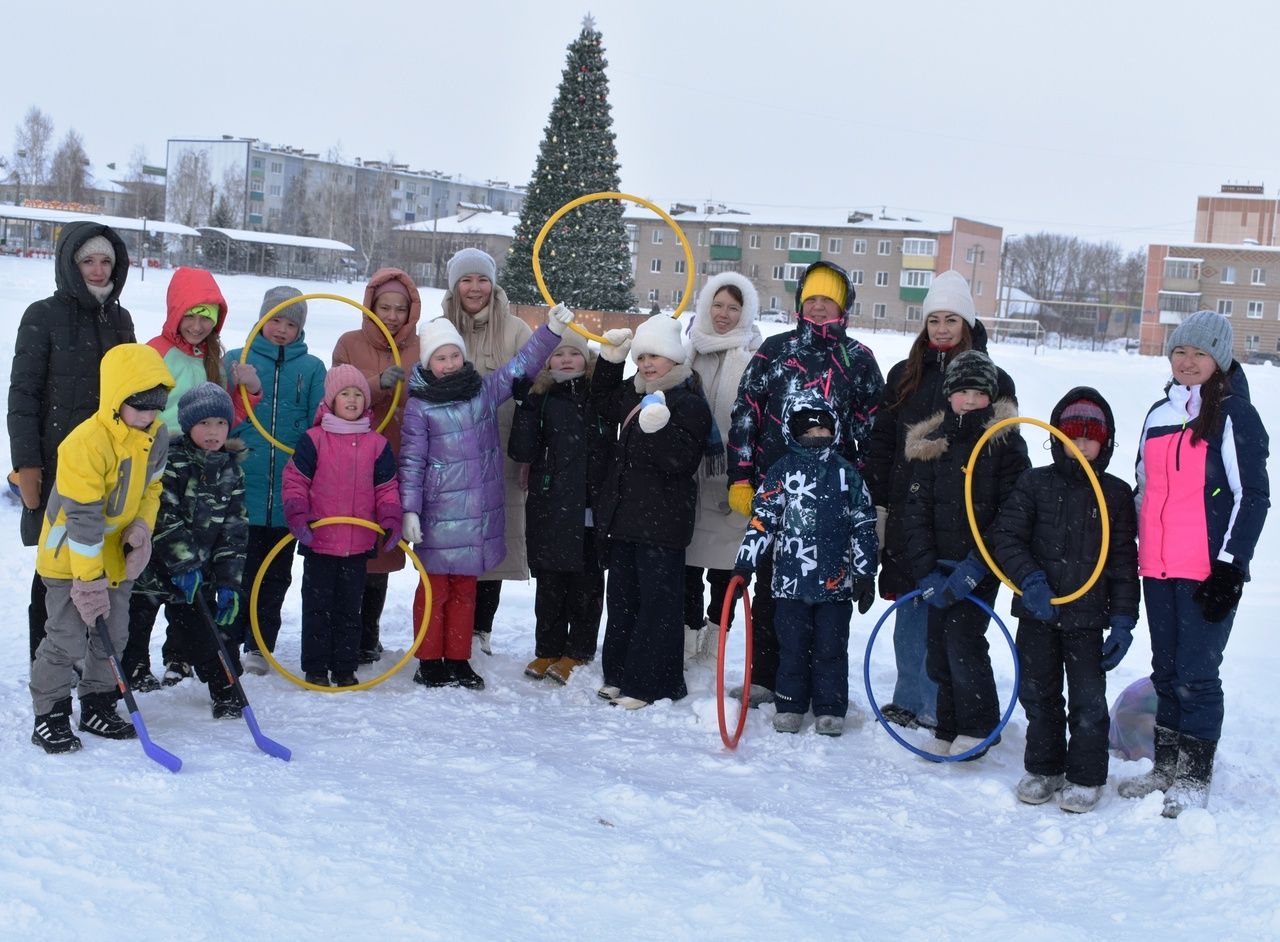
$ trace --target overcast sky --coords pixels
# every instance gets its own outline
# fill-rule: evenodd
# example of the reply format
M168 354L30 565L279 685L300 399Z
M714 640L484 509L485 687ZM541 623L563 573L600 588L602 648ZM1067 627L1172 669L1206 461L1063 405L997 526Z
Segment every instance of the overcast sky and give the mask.
M96 165L126 165L136 145L162 164L167 138L234 134L322 152L339 143L347 157L384 158L473 178L528 182L569 44L589 9L604 35L624 190L663 203L712 199L761 213L785 206L846 209L887 206L891 214L962 215L1004 226L1006 236L1045 230L1116 241L1129 248L1192 237L1195 199L1227 182L1264 183L1273 198L1280 182L1276 38L1280 7L1266 0L1199 4L1153 0L948 2L901 0L769 3L685 0L420 3L390 0L101 5L73 1L7 6L0 153L13 151L13 128L33 103L54 118L56 140L76 127Z

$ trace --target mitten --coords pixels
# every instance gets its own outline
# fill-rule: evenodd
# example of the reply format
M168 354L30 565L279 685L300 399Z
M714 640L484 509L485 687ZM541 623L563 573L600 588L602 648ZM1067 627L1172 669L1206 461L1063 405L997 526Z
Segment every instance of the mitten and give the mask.
M239 594L236 590L229 588L219 588L216 593L216 606L215 623L220 626L231 626L235 621L239 611Z
M728 490L728 502L731 509L749 519L752 515L752 506L755 490L749 484L742 482L731 484Z
M402 534L402 516L398 512L394 518L390 517L380 522L386 535L382 543L381 551L384 553L396 547L400 541Z
M397 382L402 382L406 375L403 366L393 364L385 369L379 376L379 386L383 389L390 389L394 387Z
M195 568L184 572L172 575L170 580L184 596L186 604L193 604L198 590L202 582L202 574L199 568Z
M957 564L947 580L945 590L950 597L951 603L964 599L972 592L989 572L985 563L975 553L971 553L963 560Z
M110 610L107 578L104 576L93 580L73 579L70 593L72 601L85 624L91 627L95 625L97 618L107 616Z
M147 566L152 554L151 531L145 522L136 518L126 526L121 535L122 545L125 555L125 574L127 580L136 580Z
M1132 633L1137 621L1132 617L1125 615L1113 615L1110 620L1110 632L1101 649L1102 658L1101 665L1104 671L1109 671L1118 666L1127 652L1133 640Z
M641 407L637 421L643 431L651 434L659 431L666 426L670 418L670 411L665 402L665 396L663 392L659 391L645 396L641 401Z
M547 324L549 329L558 336L562 336L567 328L574 318L574 312L560 302L549 310Z
M1023 607L1035 620L1043 622L1050 622L1054 620L1056 607L1050 601L1053 597L1053 590L1048 586L1046 575L1043 571L1038 570L1029 574L1023 581L1021 586Z
M17 468L18 482L22 503L27 509L34 510L40 506L40 501L42 482L42 469L38 467Z
M404 512L402 519L402 535L405 540L412 544L420 544L423 538L419 514L412 512Z
M859 614L866 614L870 609L874 603L875 599L874 584L871 580L867 580L858 584L857 607Z
M936 569L920 580L917 586L922 601L935 608L942 609L950 607L954 600L948 597L946 590L948 579L940 570Z
M287 526L292 534L302 546L311 546L314 536L308 521L309 509L305 501L295 498L285 502L283 510Z
M1211 573L1194 592L1193 601L1200 606L1205 619L1211 623L1219 622L1234 610L1241 596L1245 573L1239 567L1222 560L1213 560L1211 568Z
M629 328L616 328L605 332L602 336L606 342L601 345L600 356L608 362L615 363L622 363L626 361L631 346L633 334Z

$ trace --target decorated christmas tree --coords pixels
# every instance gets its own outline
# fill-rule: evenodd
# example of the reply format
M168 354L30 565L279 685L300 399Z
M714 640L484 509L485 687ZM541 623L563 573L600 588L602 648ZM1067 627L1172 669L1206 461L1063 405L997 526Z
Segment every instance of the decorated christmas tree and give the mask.
M511 300L520 303L543 303L532 269L532 247L542 226L562 205L584 194L619 190L619 169L610 108L602 36L588 14L578 37L568 48L567 60L501 280ZM580 206L557 221L540 248L542 274L553 299L574 308L626 311L633 306L630 250L622 218L623 204L615 200L599 200Z

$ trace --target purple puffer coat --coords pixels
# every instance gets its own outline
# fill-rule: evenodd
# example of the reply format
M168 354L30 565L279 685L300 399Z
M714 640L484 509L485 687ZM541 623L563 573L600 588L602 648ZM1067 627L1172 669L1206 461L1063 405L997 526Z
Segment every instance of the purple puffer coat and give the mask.
M402 429L400 460L400 494L403 511L419 513L424 540L414 548L429 573L479 576L500 562L506 554L505 537L503 454L498 432L497 407L511 398L514 380L536 375L561 339L542 325L509 362L483 379L480 393L471 399L437 404L414 396L407 404Z

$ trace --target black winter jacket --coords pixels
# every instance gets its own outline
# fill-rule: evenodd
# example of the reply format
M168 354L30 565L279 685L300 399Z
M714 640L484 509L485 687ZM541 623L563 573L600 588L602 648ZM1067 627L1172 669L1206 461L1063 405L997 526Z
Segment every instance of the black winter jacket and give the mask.
M1006 400L998 400L993 406L962 416L946 410L908 429L904 453L910 462L909 494L899 524L905 531L907 560L914 585L939 566L939 560L960 561L976 548L965 507L965 468L973 447L986 429L1001 420L1018 414L1015 406ZM974 468L972 494L976 522L985 537L1002 504L1012 492L1021 473L1029 467L1026 445L1016 426L1008 426L988 440ZM998 589L998 579L990 573L976 589L977 593Z
M596 414L590 398L590 375L557 383L543 370L516 410L508 443L508 456L515 462L529 464L529 483L525 507L525 538L530 569L580 573L584 563L584 531L587 508L595 508L608 466L608 449L616 434L612 426Z
M124 242L111 228L97 223L73 222L64 228L57 246L54 295L30 305L21 319L15 343L8 402L8 428L13 468L38 467L43 469L41 507L35 510L22 509L21 534L24 545L35 545L39 535L44 506L56 478L57 448L73 428L97 412L99 405L99 364L106 351L119 344L136 342L132 319L118 300L128 274L128 255ZM113 290L101 304L90 294L73 256L90 237L105 236L114 246Z
M920 385L910 399L897 406L898 388L907 367L907 360L900 361L889 372L884 392L866 447L865 479L875 504L888 510L885 539L881 555L879 584L882 597L895 598L916 587L906 555L905 531L900 524L910 481L908 461L904 454L907 429L946 408L948 403L942 391L946 367L959 351L954 348L950 351L926 350ZM1005 399L1017 405L1015 384L1006 372L998 368L998 400ZM986 352L987 334L979 319L971 330L972 349Z
M622 365L601 360L596 365L591 393L599 416L620 427L606 478L601 490L596 518L597 533L613 539L684 549L692 538L695 516L697 470L703 459L712 422L710 410L694 376L664 393L671 417L666 426L651 434L639 428L637 407L643 397L631 382L622 383Z
M1013 583L1020 585L1030 573L1042 569L1055 596L1067 595L1082 586L1096 567L1102 535L1096 495L1077 461L1055 437L1051 446L1053 463L1023 472L1008 500L1004 502L988 539L990 553ZM1097 390L1080 386L1067 393L1052 411L1051 424L1057 426L1065 406L1081 398L1093 401L1104 411L1110 436L1091 465L1102 487L1111 531L1106 565L1094 586L1081 599L1055 608L1056 620L1051 623L1065 629L1106 629L1111 615L1138 616L1140 591L1137 567L1136 517L1132 491L1124 481L1105 472L1114 449L1115 425L1111 408ZM1018 595L1011 606L1014 617L1029 618Z

